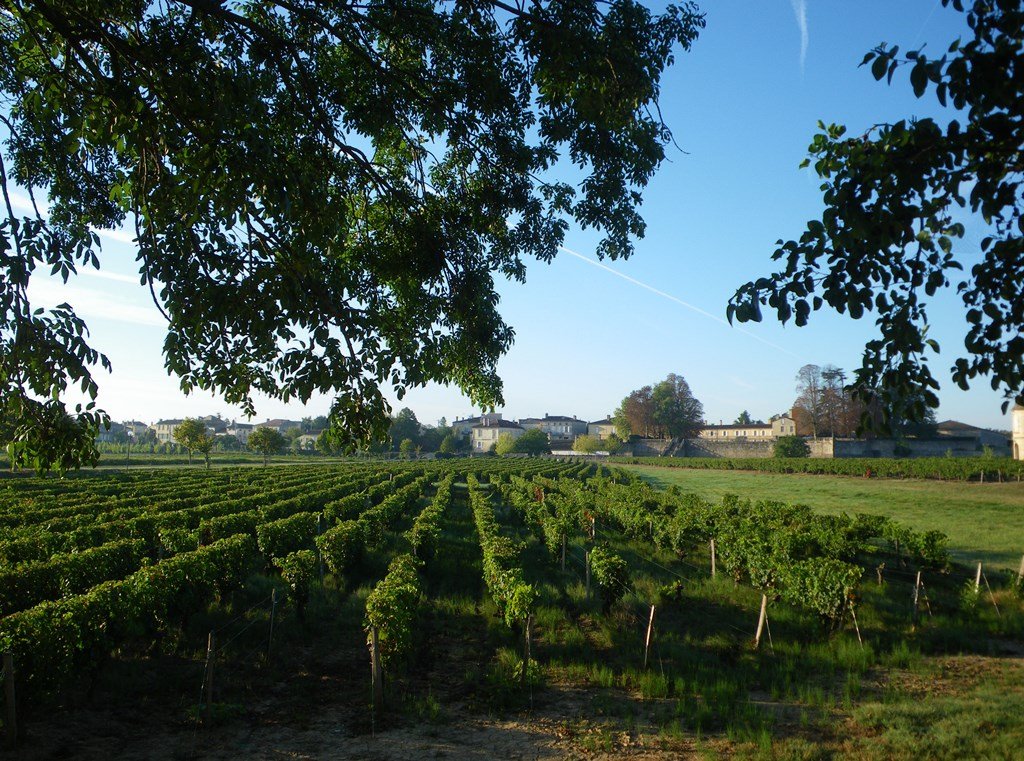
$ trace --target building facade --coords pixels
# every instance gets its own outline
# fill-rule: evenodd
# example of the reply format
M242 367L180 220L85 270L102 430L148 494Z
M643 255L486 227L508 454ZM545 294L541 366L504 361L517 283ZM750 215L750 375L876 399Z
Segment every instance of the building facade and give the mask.
M183 419L163 419L154 424L153 429L155 430L157 441L161 443L174 442L173 434L173 430L184 422Z
M615 426L610 417L597 421L591 422L587 424L587 434L599 440L604 440L616 433Z
M1012 420L1012 451L1014 459L1024 460L1024 407L1019 404L1014 406L1011 414Z
M525 432L523 427L513 422L499 420L487 421L472 426L471 433L471 450L475 453L487 453L497 442L499 437L505 433L516 439Z
M486 413L479 416L456 420L451 423L451 427L456 434L466 438L471 436L473 427L477 425L491 424L502 421L502 413Z
M744 425L706 425L700 434L700 438L719 440L734 440L738 438L754 440L773 440L783 436L791 436L796 435L796 424L793 418L787 415L781 415L773 418L770 423L759 423Z
M588 423L575 417L546 415L542 418L527 418L518 420L519 425L526 429L538 429L547 434L552 450L559 449L570 449L573 443L578 436L586 434L588 430Z

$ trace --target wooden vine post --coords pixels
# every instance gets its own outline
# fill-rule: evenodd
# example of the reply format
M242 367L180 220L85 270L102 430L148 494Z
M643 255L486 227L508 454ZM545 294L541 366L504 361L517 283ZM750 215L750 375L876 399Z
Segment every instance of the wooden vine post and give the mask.
M912 601L913 602L912 609L912 623L916 624L918 615L918 609L921 586L921 571L919 570L916 576L916 580L914 585Z
M711 577L714 578L716 577L716 548L715 539L712 538L710 541L710 551L711 573Z
M376 627L371 627L370 632L371 668L372 694L372 702L374 711L378 713L382 710L383 706L382 668L380 658L379 648L378 631Z
M531 654L531 638L532 614L528 614L525 621L524 630L523 657L523 664L521 674L521 684L525 686L527 682L527 678Z
M563 531L561 538L561 572L564 573L566 564L566 552L567 538L565 533Z
M863 642L852 599L848 599L848 604L854 626L858 641L863 650Z
M646 670L648 663L649 652L653 629L653 625L655 613L655 606L653 603L650 609L649 620L646 632L644 651L644 669Z
M14 749L17 743L18 735L14 673L14 659L12 653L4 653L2 663L4 687L5 711L4 715L6 744L9 749Z
M588 599L590 594L591 578L590 551L585 551L585 589Z
M208 642L206 664L205 682L206 690L206 701L204 709L204 723L209 727L212 723L212 713L214 698L214 668L215 634L211 630L208 635Z
M763 593L762 598L758 622L755 637L754 646L758 650L767 615L767 608L768 600L767 595Z
M324 564L323 555L318 541L316 544L317 548L317 555L319 571L319 579L321 584L323 584L324 578ZM322 526L323 513L317 513L317 538L323 533Z
M269 624L267 654L268 660L270 656L272 645L277 601L276 596L276 589L272 589L271 596L271 606Z
M975 594L979 594L982 577L982 563L983 562L979 561L977 567L975 582L974 588Z

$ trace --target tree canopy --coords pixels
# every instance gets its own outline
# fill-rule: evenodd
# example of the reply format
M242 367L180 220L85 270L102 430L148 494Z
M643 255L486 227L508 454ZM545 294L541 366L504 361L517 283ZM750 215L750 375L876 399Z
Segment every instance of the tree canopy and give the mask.
M191 464L193 451L198 451L207 455L212 447L213 438L207 434L206 427L200 420L192 418L186 418L172 430L172 435L176 443L185 448L188 454L189 465Z
M810 455L810 448L807 442L802 438L798 436L782 436L775 440L773 448L773 456L779 458L784 458L807 457Z
M263 455L264 465L267 465L269 456L278 453L285 447L286 439L280 432L273 428L265 427L256 427L250 435L248 441L248 445L250 449Z
M689 438L697 436L704 425L704 411L701 402L694 397L685 379L671 372L664 380L653 386L646 386L630 393L623 401L613 416L617 432L622 439L632 435L641 435L647 437L666 437Z
M526 454L531 455L550 454L551 450L548 435L540 429L529 429L516 438L507 433L500 435L495 447L495 452L500 455L515 454Z
M941 348L928 334L930 302L939 290L954 286L962 299L966 321L965 352L952 363L951 379L963 389L982 375L1009 400L1024 403L1024 222L1024 172L1021 149L1024 132L1024 14L1019 3L977 0L966 14L971 39L954 41L943 56L931 58L921 48L901 55L899 47L881 44L862 59L876 79L890 82L903 68L917 97L931 91L941 106L956 109L945 125L927 117L871 126L865 132L848 135L845 126L820 124L805 160L822 180L824 210L820 219L811 220L798 240L779 241L773 257L782 267L774 273L741 286L728 305L728 316L741 322L762 320L762 305L773 309L781 321L805 325L813 312L826 306L856 319L875 310L880 336L868 342L851 387L864 401L878 401L883 428L894 421L923 418L926 407L937 407L939 385L928 365L929 354ZM967 231L961 219L970 214L986 230L977 255L953 252ZM965 13L963 0L942 0L943 5Z
M80 268L100 266L98 229L125 226L137 241L139 278L167 319L164 360L185 391L207 388L254 415L253 394L306 401L316 392L337 393L330 412L336 442L385 439L389 412L381 386L402 397L407 389L433 381L454 384L482 408L503 403L496 365L514 334L498 313L494 277L524 280L525 260L554 258L569 223L600 229L599 257L627 257L644 231L638 196L663 159L671 136L657 108L662 72L695 39L704 22L692 4L670 5L658 15L637 0L559 2L343 3L309 0L147 2L4 0L0 3L0 128L3 146L0 167L0 394L5 419L14 422L14 463L88 461L95 430L109 418L90 404L69 413L64 400L73 386L96 398L93 368L110 364L89 342L86 325L67 304L38 312L28 297L29 281L42 270L67 280ZM21 213L16 192L33 211Z

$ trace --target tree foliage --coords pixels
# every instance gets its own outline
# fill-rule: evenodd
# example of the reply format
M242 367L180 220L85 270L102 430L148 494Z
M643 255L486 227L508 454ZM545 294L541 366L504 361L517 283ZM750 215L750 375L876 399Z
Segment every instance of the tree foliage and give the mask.
M522 435L515 437L505 432L499 436L495 446L495 453L499 455L515 454L527 454L531 455L550 454L551 450L548 435L540 429L528 429Z
M782 436L776 439L773 449L773 455L778 458L803 458L810 456L810 448L806 441L800 436Z
M250 435L248 441L248 445L250 449L263 455L265 465L267 464L269 456L280 452L285 446L286 441L283 435L275 429L261 426L256 428Z
M208 435L206 427L200 420L193 418L186 418L172 430L172 435L176 443L185 448L188 454L189 465L191 464L193 452L200 452L207 456L212 448L213 442L213 437Z
M754 422L747 410L743 410L738 416L734 422L734 425L752 425Z
M593 453L604 449L603 442L596 436L587 434L578 436L573 443L572 449L577 452L584 453Z
M389 434L393 447L397 449L403 441L407 439L413 442L420 436L421 426L415 414L411 409L406 407L401 409L397 415L392 418L390 423Z
M798 240L781 241L773 257L782 267L773 274L742 285L729 303L728 316L741 322L762 320L762 305L772 308L780 320L806 324L812 312L828 306L855 319L875 310L880 335L866 344L862 365L855 371L854 392L865 401L876 400L883 428L894 420L921 419L926 408L938 406L938 384L928 365L929 354L941 348L928 334L930 301L939 290L955 285L966 312L965 353L952 363L951 380L965 390L974 378L984 376L1010 400L1024 401L1024 241L1024 176L1021 163L1021 146L1024 129L1024 89L1021 78L1024 13L1018 3L977 0L966 14L972 37L953 42L943 56L930 59L921 48L900 56L899 47L881 44L862 59L876 79L890 82L900 69L909 70L909 82L918 98L930 90L941 105L958 111L945 125L929 118L874 125L860 134L848 135L845 126L820 124L803 165L812 164L822 183L824 210L820 219L811 220ZM986 230L977 257L954 254L955 242L965 237L964 209ZM963 0L943 0L943 5L964 12ZM957 274L969 265L969 275Z
M88 460L93 436L53 438L68 413L62 399L72 386L96 398L92 367L110 363L88 344L86 326L66 303L38 313L28 297L29 283L41 268L66 281L81 267L99 267L99 228L128 227L137 242L139 275L167 320L164 360L185 391L209 389L253 415L256 392L286 401L334 391L331 420L339 443L385 438L388 420L382 384L398 395L431 381L456 384L475 404L487 407L503 403L496 364L514 335L498 313L494 276L524 280L526 259L551 260L570 222L600 230L599 257L626 258L645 229L637 210L639 194L663 159L671 136L657 109L662 74L679 49L687 50L704 23L692 4L670 5L658 16L637 0L537 2L524 6L499 2L331 3L320 0L122 2L4 1L0 7L0 95L3 99L0 234L0 380L5 414L18 421L16 462L61 463L67 449ZM87 406L74 412L75 423L95 430L107 417Z
M513 452L533 455L550 454L551 450L548 435L543 431L539 429L529 429L514 441Z
M684 378L673 373L654 386L646 386L633 392L624 399L612 418L620 437L625 438L631 435L665 438L669 437L688 438L697 436L703 427L704 410L701 402L694 397Z

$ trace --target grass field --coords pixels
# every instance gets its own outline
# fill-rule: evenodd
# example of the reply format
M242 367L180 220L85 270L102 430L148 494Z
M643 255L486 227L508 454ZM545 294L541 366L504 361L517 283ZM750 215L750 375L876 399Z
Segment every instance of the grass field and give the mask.
M651 466L623 466L640 474L654 485L665 488L675 485L684 491L718 499L727 493L754 500L768 499L807 505L824 513L872 513L885 515L919 530L937 529L949 535L951 553L958 562L984 564L1017 571L1024 549L1024 483L974 483L910 480L869 479L818 475L760 473L733 471L694 470Z

